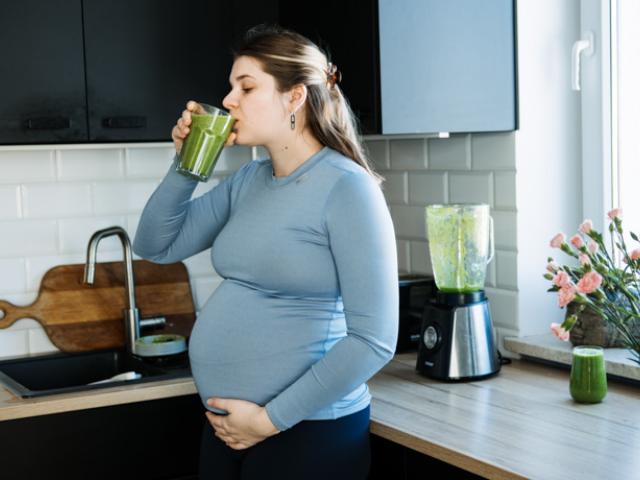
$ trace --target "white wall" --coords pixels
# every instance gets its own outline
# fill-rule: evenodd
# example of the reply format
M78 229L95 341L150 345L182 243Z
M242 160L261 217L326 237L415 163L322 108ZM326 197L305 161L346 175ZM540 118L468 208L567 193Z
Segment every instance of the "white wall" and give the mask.
M515 135L516 180L518 251L517 283L519 291L518 316L520 336L549 332L549 323L560 321L564 315L553 294L546 292L550 282L543 279L547 257L551 255L563 262L568 260L549 247L549 240L560 230L569 235L575 233L580 222L582 193L580 118L580 94L571 90L570 54L573 42L579 38L580 10L578 0L519 0L518 5L518 61L520 128Z

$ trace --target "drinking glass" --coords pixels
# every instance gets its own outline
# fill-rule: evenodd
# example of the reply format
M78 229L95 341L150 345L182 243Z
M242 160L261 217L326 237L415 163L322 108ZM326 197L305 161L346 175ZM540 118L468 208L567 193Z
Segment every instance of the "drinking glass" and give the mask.
M581 403L598 403L602 401L607 393L607 381L605 363L604 359L603 348L598 346L590 346L585 345L574 347L572 351L572 362L570 378L570 394L575 401Z
M179 162L175 170L185 175L206 182L210 177L216 163L233 128L235 120L227 111L207 104L199 103L202 108L198 113L192 113L190 129L182 147L179 157Z

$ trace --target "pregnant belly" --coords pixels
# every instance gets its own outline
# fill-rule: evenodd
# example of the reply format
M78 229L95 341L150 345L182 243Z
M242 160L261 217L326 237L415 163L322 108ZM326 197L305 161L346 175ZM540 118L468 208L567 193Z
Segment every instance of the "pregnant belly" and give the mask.
M306 299L277 297L235 281L226 279L216 290L202 309L194 326L189 343L189 355L193 377L204 406L210 396L242 399L263 405L291 384L319 360L334 343L345 335L344 318L338 303L340 311L336 311L336 301L327 299Z

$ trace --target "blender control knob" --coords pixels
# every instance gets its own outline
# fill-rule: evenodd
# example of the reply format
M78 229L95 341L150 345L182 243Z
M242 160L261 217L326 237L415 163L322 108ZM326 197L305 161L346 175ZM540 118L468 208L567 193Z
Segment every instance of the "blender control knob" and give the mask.
M438 344L439 338L438 331L433 325L429 325L425 330L423 337L423 341L426 348L430 350L434 348Z

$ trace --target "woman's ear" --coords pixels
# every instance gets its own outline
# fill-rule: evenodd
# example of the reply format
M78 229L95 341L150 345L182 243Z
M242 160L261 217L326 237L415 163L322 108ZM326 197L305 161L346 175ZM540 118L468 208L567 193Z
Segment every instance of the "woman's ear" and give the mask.
M290 112L293 113L297 112L302 106L306 100L307 94L307 87L303 84L297 84L290 90L289 95L289 104Z

